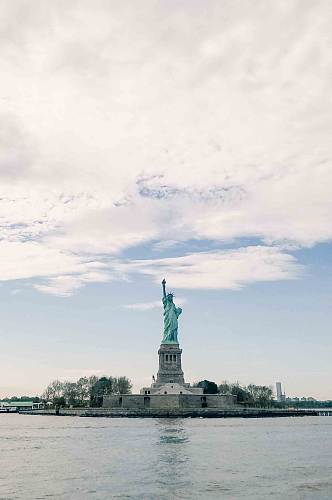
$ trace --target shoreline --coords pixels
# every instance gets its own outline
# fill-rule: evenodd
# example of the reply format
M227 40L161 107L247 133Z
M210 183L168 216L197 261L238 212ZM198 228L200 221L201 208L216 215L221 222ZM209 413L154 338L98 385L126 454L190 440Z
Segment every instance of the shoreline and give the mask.
M319 416L323 414L332 416L332 412L322 412L311 410L284 410L262 409L244 409L222 410L205 408L196 410L138 410L91 408L61 408L58 412L54 409L50 410L22 410L17 413L24 415L39 415L62 416L70 416L108 418L269 418L292 417Z

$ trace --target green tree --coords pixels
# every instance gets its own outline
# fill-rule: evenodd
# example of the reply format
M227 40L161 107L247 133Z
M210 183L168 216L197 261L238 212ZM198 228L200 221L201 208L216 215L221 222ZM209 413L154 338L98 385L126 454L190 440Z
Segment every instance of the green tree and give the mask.
M65 381L63 384L63 396L62 396L65 400L67 405L72 406L77 406L78 404L78 390L77 383Z
M116 393L117 389L116 385L116 380L112 376L108 377L105 376L100 378L97 382L94 383L90 389L90 405L94 407L98 407L102 406L103 398L104 395L112 394Z
M36 398L39 400L38 396L34 397L28 396L20 396L22 397L13 396L10 400L10 401L15 402L23 402L32 401L34 402Z
M51 401L53 403L54 399L59 398L63 396L63 392L64 384L58 380L54 380L54 381L50 383L44 392L41 397L43 401L47 402Z
M239 382L231 383L224 381L219 386L219 392L225 394L231 394L237 396L237 402L246 406L255 407L270 407L274 405L274 395L272 387L263 386L259 386L254 384L250 384L246 387L247 386L242 386Z
M121 376L116 379L116 384L115 382L116 388L116 393L121 394L131 394L133 385L130 380L126 377L125 376Z
M253 406L253 400L250 394L247 390L246 387L242 387L240 383L236 381L236 383L231 384L231 394L237 396L237 402L249 406Z
M273 406L274 400L274 392L272 386L258 386L254 384L249 384L247 388L248 393L250 394L253 400L254 406L263 407L269 407Z
M221 394L229 395L232 394L232 385L226 381L223 381L218 387L218 392Z
M59 396L61 397L55 397L53 400L53 404L54 406L58 406L64 408L67 406L66 400L64 396Z
M218 394L219 390L217 384L214 382L206 380L203 380L193 385L196 387L204 388L203 389L203 393L206 394Z
M81 406L81 407L86 405L89 399L89 391L90 387L89 378L87 377L81 377L76 383L76 402L77 406ZM96 379L94 382L99 379L96 376Z
M88 405L89 402L91 406L102 406L103 396L107 394L130 394L132 389L132 383L127 377L123 376L116 378L111 376L98 378L97 376L93 375L89 377L82 377L76 382L71 382L67 381L61 382L58 379L50 383L44 392L41 397L44 403L50 402L54 405L65 406L76 406L80 407ZM27 400L34 400L37 398L31 398L23 397Z

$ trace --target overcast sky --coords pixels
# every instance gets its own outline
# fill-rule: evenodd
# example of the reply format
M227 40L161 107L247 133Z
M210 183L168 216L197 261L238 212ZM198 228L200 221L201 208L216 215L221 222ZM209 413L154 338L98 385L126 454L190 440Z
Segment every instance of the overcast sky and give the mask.
M157 349L162 338L161 279L176 293L175 303L183 308L179 332L186 381L193 382L203 378L268 384L281 381L289 396L308 396L331 400L331 307L332 297L331 272L332 204L331 136L332 8L330 0L121 0L6 0L1 23L0 142L0 265L1 331L0 396L41 393L52 379L74 380L83 375L126 375L134 381L135 390L149 383L158 370Z

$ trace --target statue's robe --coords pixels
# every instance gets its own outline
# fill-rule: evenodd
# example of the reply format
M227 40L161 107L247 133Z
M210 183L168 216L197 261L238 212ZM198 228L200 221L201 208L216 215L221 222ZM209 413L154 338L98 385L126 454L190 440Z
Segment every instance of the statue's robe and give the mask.
M178 330L178 317L182 312L182 308L176 308L174 303L169 301L167 298L163 298L164 314L164 333L163 342L167 341L171 341L178 342L177 336Z

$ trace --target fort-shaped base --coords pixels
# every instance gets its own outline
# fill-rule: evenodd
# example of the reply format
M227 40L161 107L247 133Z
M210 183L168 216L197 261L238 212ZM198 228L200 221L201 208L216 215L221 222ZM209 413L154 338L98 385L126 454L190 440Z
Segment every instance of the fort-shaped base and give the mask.
M158 351L159 359L159 368L156 381L152 383L151 387L144 387L140 390L140 394L147 396L153 395L157 397L170 396L184 396L203 395L203 388L192 388L189 383L185 383L184 379L184 375L181 364L181 359L182 351L178 343L178 342L167 341L169 342L162 342ZM165 398L166 407L168 403Z

